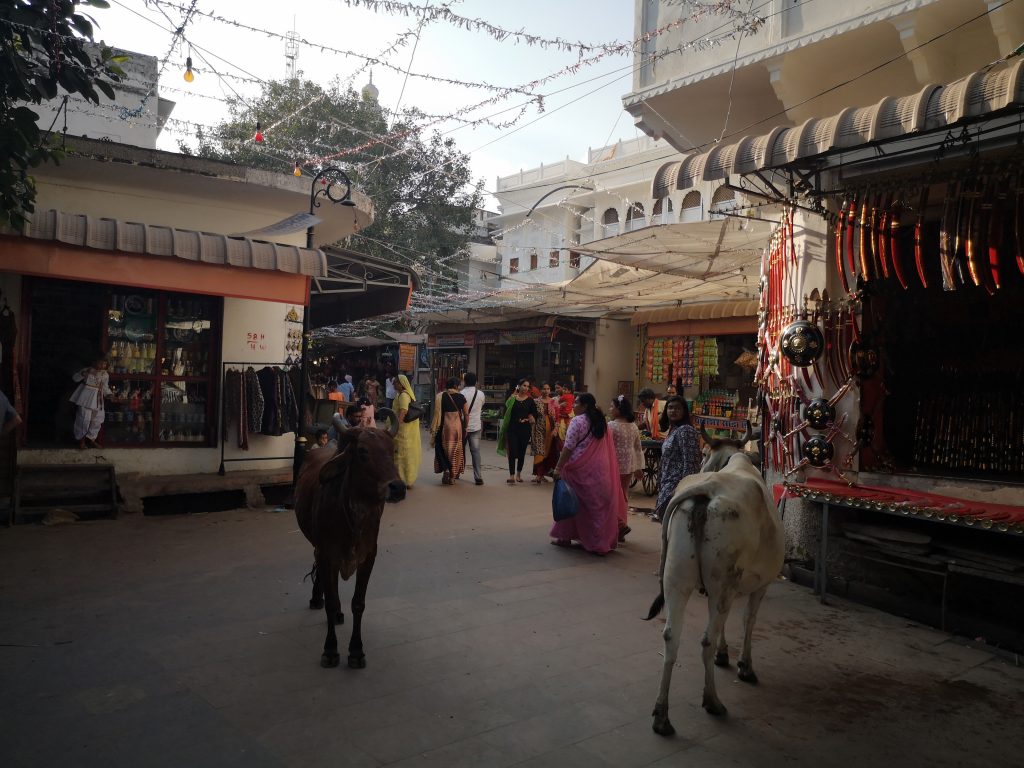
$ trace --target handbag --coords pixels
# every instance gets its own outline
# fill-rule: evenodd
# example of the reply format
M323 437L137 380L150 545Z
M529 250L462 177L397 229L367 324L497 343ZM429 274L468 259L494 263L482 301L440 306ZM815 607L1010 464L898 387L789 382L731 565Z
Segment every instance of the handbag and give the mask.
M563 479L559 478L554 484L552 499L552 510L554 522L558 522L576 516L578 509L578 498L571 488Z
M424 413L424 409L414 401L410 403L403 420L406 423L411 423L421 418Z

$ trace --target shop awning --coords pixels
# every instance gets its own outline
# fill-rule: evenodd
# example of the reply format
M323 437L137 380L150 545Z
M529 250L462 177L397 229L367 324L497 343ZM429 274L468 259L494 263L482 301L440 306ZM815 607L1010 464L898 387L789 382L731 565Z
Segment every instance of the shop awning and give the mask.
M700 303L674 307L639 311L632 316L631 324L636 326L654 323L685 321L699 321L729 319L739 317L757 317L760 302L756 299L742 299Z
M324 251L198 231L70 213L53 209L33 215L23 232L24 237L107 251L156 256L173 257L206 264L278 271L315 277L328 276L328 260Z
M575 249L584 254L625 267L679 277L674 283L689 301L692 293L702 291L696 283L707 284L711 288L742 288L746 283L745 277L756 281L759 269L761 253L767 245L775 222L743 217L724 216L717 220L651 226L588 244Z
M578 318L627 317L638 311L681 307L716 299L752 300L757 294L760 249L750 261L751 268L742 273L733 270L721 273L707 269L687 277L673 273L666 273L626 266L610 261L597 260L573 280L551 285L539 284L502 292L478 301L467 300L461 309L455 311L417 314L420 319L430 323L488 324L544 314Z
M808 120L797 127L777 127L765 135L746 137L735 143L717 146L709 151L664 164L656 173L652 189L655 197L664 196L669 187L684 191L703 181L714 181L771 168L777 168L842 150L846 151L921 134L951 129L958 124L972 122L1024 105L1024 59L1019 58L1009 63L1001 63L945 85L929 85L912 95L885 98L870 107L850 108L829 117Z
M326 275L314 276L311 282L310 309L310 327L314 329L340 325L355 320L378 316L408 309L413 290L419 287L419 280L415 271L409 268L386 262L364 254L344 249L325 248Z
M175 258L213 266L280 272L310 278L311 329L319 328L407 309L412 292L420 283L413 269L385 262L363 254L336 248L312 249L210 233L49 210L35 215L25 228L22 236L35 240L56 242L114 253ZM241 291L231 295L248 295Z

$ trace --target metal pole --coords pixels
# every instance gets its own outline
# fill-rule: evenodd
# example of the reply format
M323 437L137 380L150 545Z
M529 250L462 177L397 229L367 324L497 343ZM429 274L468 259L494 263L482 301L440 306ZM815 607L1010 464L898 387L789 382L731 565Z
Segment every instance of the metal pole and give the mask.
M309 392L308 379L308 353L309 349L311 301L308 294L303 311L300 374L299 413L299 423L296 433L295 448L293 464L293 493L306 452L307 440L303 432L305 426L304 419ZM311 181L309 213L312 217L315 209L322 204L317 198L322 196L332 203L350 207L356 206L351 199L351 180L341 168L329 166L318 171ZM306 230L306 249L313 249L314 239L314 227L312 223ZM343 187L344 193L339 194Z

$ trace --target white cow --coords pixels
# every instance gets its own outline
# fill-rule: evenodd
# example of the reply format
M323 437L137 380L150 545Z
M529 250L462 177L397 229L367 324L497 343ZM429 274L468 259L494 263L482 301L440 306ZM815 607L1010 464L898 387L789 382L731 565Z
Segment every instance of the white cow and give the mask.
M662 540L661 592L652 605L648 619L654 618L667 603L667 618L664 633L664 663L660 689L654 712L653 731L666 737L675 733L668 717L668 698L672 672L676 661L684 610L694 588L708 595L709 620L701 642L705 676L703 706L710 714L723 715L727 713L716 692L713 664L728 666L728 653L723 632L734 598L746 594L748 598L744 619L744 641L738 665L738 678L744 682L757 683L751 659L751 638L758 608L767 588L782 569L784 554L784 534L778 514L765 482L746 455L739 453L743 441L711 440L711 452L700 473L681 480L664 514ZM713 640L717 640L717 657L712 646Z

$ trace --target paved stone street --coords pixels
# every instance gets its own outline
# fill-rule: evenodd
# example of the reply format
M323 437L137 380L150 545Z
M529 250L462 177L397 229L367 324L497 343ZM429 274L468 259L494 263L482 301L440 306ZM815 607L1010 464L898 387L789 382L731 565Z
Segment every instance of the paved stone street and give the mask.
M637 515L628 544L604 558L548 545L550 487L506 486L492 442L484 442L487 486L442 487L434 475L424 474L405 502L386 509L364 625L367 669L320 669L324 614L307 609L311 553L290 514L265 509L153 518L139 515L49 528L31 524L0 532L0 682L5 710L0 722L0 766L19 766L462 766L1018 766L1024 746L1024 670L951 637L869 609L842 603L822 607L806 589L781 581L771 588L761 610L754 651L760 686L735 683L735 670L718 670L719 692L730 716L715 720L700 709L699 637L705 613L702 602L692 601L671 698L676 738L658 738L649 727L661 669L661 621L640 621L656 593L660 528ZM738 645L741 610L730 619L729 636ZM346 616L351 583L341 591ZM348 618L338 640L347 646Z

